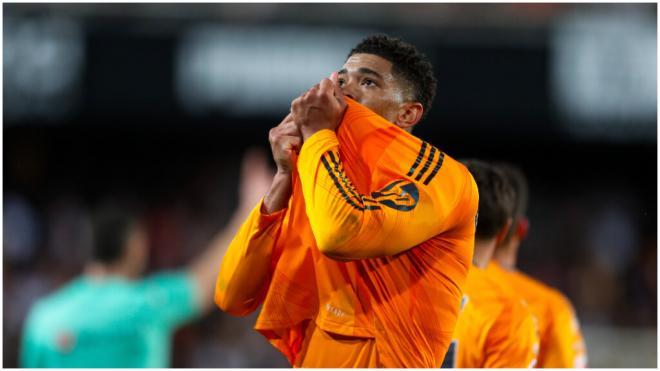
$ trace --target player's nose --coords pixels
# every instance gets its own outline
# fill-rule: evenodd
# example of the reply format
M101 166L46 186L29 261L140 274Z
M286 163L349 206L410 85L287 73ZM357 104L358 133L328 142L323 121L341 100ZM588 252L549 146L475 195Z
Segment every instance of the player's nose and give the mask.
M357 90L352 87L352 84L348 83L345 83L341 88L344 95L358 102L359 102L359 94Z

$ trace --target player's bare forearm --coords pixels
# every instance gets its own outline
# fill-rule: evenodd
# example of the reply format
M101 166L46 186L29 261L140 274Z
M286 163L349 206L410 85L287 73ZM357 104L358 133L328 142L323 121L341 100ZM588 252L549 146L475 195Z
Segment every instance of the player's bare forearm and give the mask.
M292 193L292 179L291 172L287 171L278 171L274 176L271 186L264 198L261 211L265 214L271 214L287 207Z
M277 171L273 178L269 188L264 199L262 213L269 214L285 208L288 204L292 191L292 173L295 166L295 157L302 143L301 133L294 121L292 114L288 114L281 123L269 131L269 140L271 147L272 155L276 165Z

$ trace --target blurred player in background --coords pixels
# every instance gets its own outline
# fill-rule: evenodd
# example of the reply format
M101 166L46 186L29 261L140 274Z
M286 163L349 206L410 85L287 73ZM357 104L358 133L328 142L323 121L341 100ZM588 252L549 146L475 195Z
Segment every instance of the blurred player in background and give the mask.
M145 278L140 278L148 260L148 240L145 228L136 212L119 204L102 206L95 215L93 252L83 274L62 288L37 302L30 311L23 331L20 367L56 367L61 368L84 367L148 367L165 368L170 364L170 349L172 336L177 327L209 311L212 306L213 286L217 272L217 261L221 258L233 235L252 207L267 188L272 173L262 152L249 151L243 160L239 190L239 205L227 226L214 237L209 246L184 269L154 274Z
M526 237L529 227L529 222L526 215L528 200L528 184L522 171L513 165L505 163L496 165L509 180L515 190L515 199L512 226L508 234L498 244L488 269L489 274L497 275L497 279L505 281L513 287L526 301L538 321L540 336L540 349L537 367L552 368L575 368L586 367L587 359L586 349L575 312L569 300L559 291L521 272L516 269L517 256L521 241Z
M292 112L269 136L278 171L271 188L238 233L224 258L216 287L216 301L221 309L242 316L264 304L255 327L297 367L439 367L451 339L472 254L478 194L475 183L465 167L436 148L409 133L429 110L437 87L429 61L410 44L381 34L365 38L350 53L342 69L292 102Z
M478 160L462 161L468 168L475 180L479 189L479 206L473 263L466 282L461 310L451 346L443 363L444 368L520 368L533 367L536 362L539 343L536 325L529 309L510 288L491 278L486 269L497 243L506 236L511 221L509 217L513 204L514 190L501 172L492 165Z

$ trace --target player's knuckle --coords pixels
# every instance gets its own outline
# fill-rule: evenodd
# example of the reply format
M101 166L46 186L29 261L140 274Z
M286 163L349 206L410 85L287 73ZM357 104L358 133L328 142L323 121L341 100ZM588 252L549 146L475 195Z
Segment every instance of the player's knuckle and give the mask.
M272 138L272 142L277 142L281 141L282 137L282 133L281 133L278 131L277 131L273 133Z
M286 128L287 134L291 134L295 132L297 129L296 123L292 121L293 122L288 123Z

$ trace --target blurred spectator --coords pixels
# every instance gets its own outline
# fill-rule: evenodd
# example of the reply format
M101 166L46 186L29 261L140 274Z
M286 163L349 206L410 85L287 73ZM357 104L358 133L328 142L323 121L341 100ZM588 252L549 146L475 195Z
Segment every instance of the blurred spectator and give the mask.
M240 185L240 203L228 226L218 234L207 249L182 271L155 274L141 280L140 276L148 261L148 243L146 231L137 213L125 205L109 205L101 208L95 219L92 255L85 267L85 273L64 287L35 304L29 314L24 329L21 353L21 365L25 367L166 367L170 360L170 341L175 328L211 309L214 284L219 262L233 234L268 186L269 169L263 153L249 152L244 159Z

